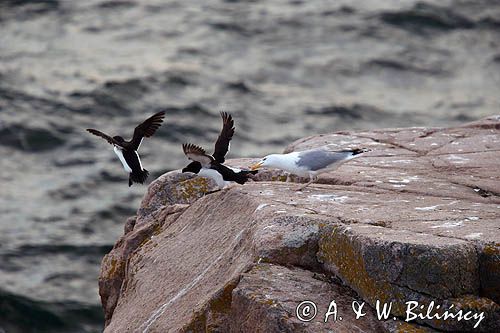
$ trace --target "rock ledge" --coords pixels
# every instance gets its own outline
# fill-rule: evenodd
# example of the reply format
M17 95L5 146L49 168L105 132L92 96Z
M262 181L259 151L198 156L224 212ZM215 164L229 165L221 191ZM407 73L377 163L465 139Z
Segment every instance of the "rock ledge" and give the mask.
M124 235L103 260L99 282L101 297L106 316L106 332L329 332L404 332L463 331L500 332L500 181L500 116L493 116L464 126L453 128L410 128L328 134L301 139L288 147L286 151L300 150L325 145L370 147L373 151L340 167L336 172L322 175L319 182L301 192L292 191L295 185L283 182L284 175L276 171L262 171L254 182L205 195L217 188L210 180L174 171L163 175L150 185L136 216L127 221ZM405 323L407 301L417 301L425 308L433 301L443 308L483 313L485 317L475 330L476 320L448 320L424 318ZM306 300L313 301L317 307L317 316L309 322L300 321L296 312L297 305ZM391 316L386 320L377 320L375 308L378 302L392 303ZM323 320L332 299L336 302L342 321ZM356 321L351 306L353 301L366 302L364 317ZM229 160L231 166L248 166L254 159Z

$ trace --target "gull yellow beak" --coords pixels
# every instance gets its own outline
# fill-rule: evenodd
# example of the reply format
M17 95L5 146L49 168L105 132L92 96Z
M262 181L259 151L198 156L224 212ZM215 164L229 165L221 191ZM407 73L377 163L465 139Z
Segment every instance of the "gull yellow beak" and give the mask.
M258 162L250 166L250 170L254 171L255 170L260 169L258 168L262 167L263 162L262 164L262 162Z

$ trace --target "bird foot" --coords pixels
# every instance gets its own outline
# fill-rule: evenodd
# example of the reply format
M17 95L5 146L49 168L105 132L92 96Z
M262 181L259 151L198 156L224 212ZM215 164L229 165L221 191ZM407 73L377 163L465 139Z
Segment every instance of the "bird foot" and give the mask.
M312 183L308 183L304 184L300 186L292 188L293 191L301 191L311 184Z
M306 183L295 188L294 191L301 191L310 185L317 180L317 177L314 177L310 179L310 181Z

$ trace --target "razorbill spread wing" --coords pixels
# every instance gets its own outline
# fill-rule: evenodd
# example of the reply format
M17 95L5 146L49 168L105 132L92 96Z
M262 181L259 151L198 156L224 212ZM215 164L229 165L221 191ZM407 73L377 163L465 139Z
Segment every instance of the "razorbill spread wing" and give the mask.
M114 151L119 158L124 168L129 174L129 188L134 182L143 184L147 178L149 174L147 170L143 168L141 161L137 152L141 144L144 137L151 137L161 125L165 116L165 112L162 111L155 114L137 126L134 131L132 139L130 141L126 141L122 136L116 136L112 137L95 129L87 129L87 131L94 135L102 137L107 141L114 146Z
M234 134L234 122L231 115L225 112L220 112L221 117L223 122L223 125L218 138L216 142L213 155L214 159L220 163L225 163L225 156L228 152L230 147L230 142ZM196 161L193 161L184 168L183 167L182 172L188 172L199 173L202 167L200 163Z

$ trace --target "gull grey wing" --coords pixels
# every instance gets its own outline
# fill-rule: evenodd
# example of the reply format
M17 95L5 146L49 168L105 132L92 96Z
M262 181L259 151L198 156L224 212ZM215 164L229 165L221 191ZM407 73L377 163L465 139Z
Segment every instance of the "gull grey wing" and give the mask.
M196 161L202 164L202 166L209 166L214 159L212 156L207 155L204 149L196 145L192 144L186 144L186 143L182 145L185 155L190 159L194 161Z
M162 124L166 112L162 111L155 114L137 126L134 131L133 137L131 141L133 150L137 150L138 149L144 137L151 137Z
M306 168L312 171L316 171L322 169L327 168L333 165L346 160L353 156L352 151L344 151L334 152L321 149L316 149L314 150L310 150L299 153L299 158L297 162L297 166Z
M225 156L229 150L229 145L235 131L234 122L231 115L225 112L221 112L220 114L222 118L223 122L223 126L220 133L215 145L213 156L217 162L221 163L225 163Z
M104 139L109 143L113 145L117 145L121 146L121 144L119 143L111 137L104 133L94 129L86 129L88 132L92 134L100 137Z

